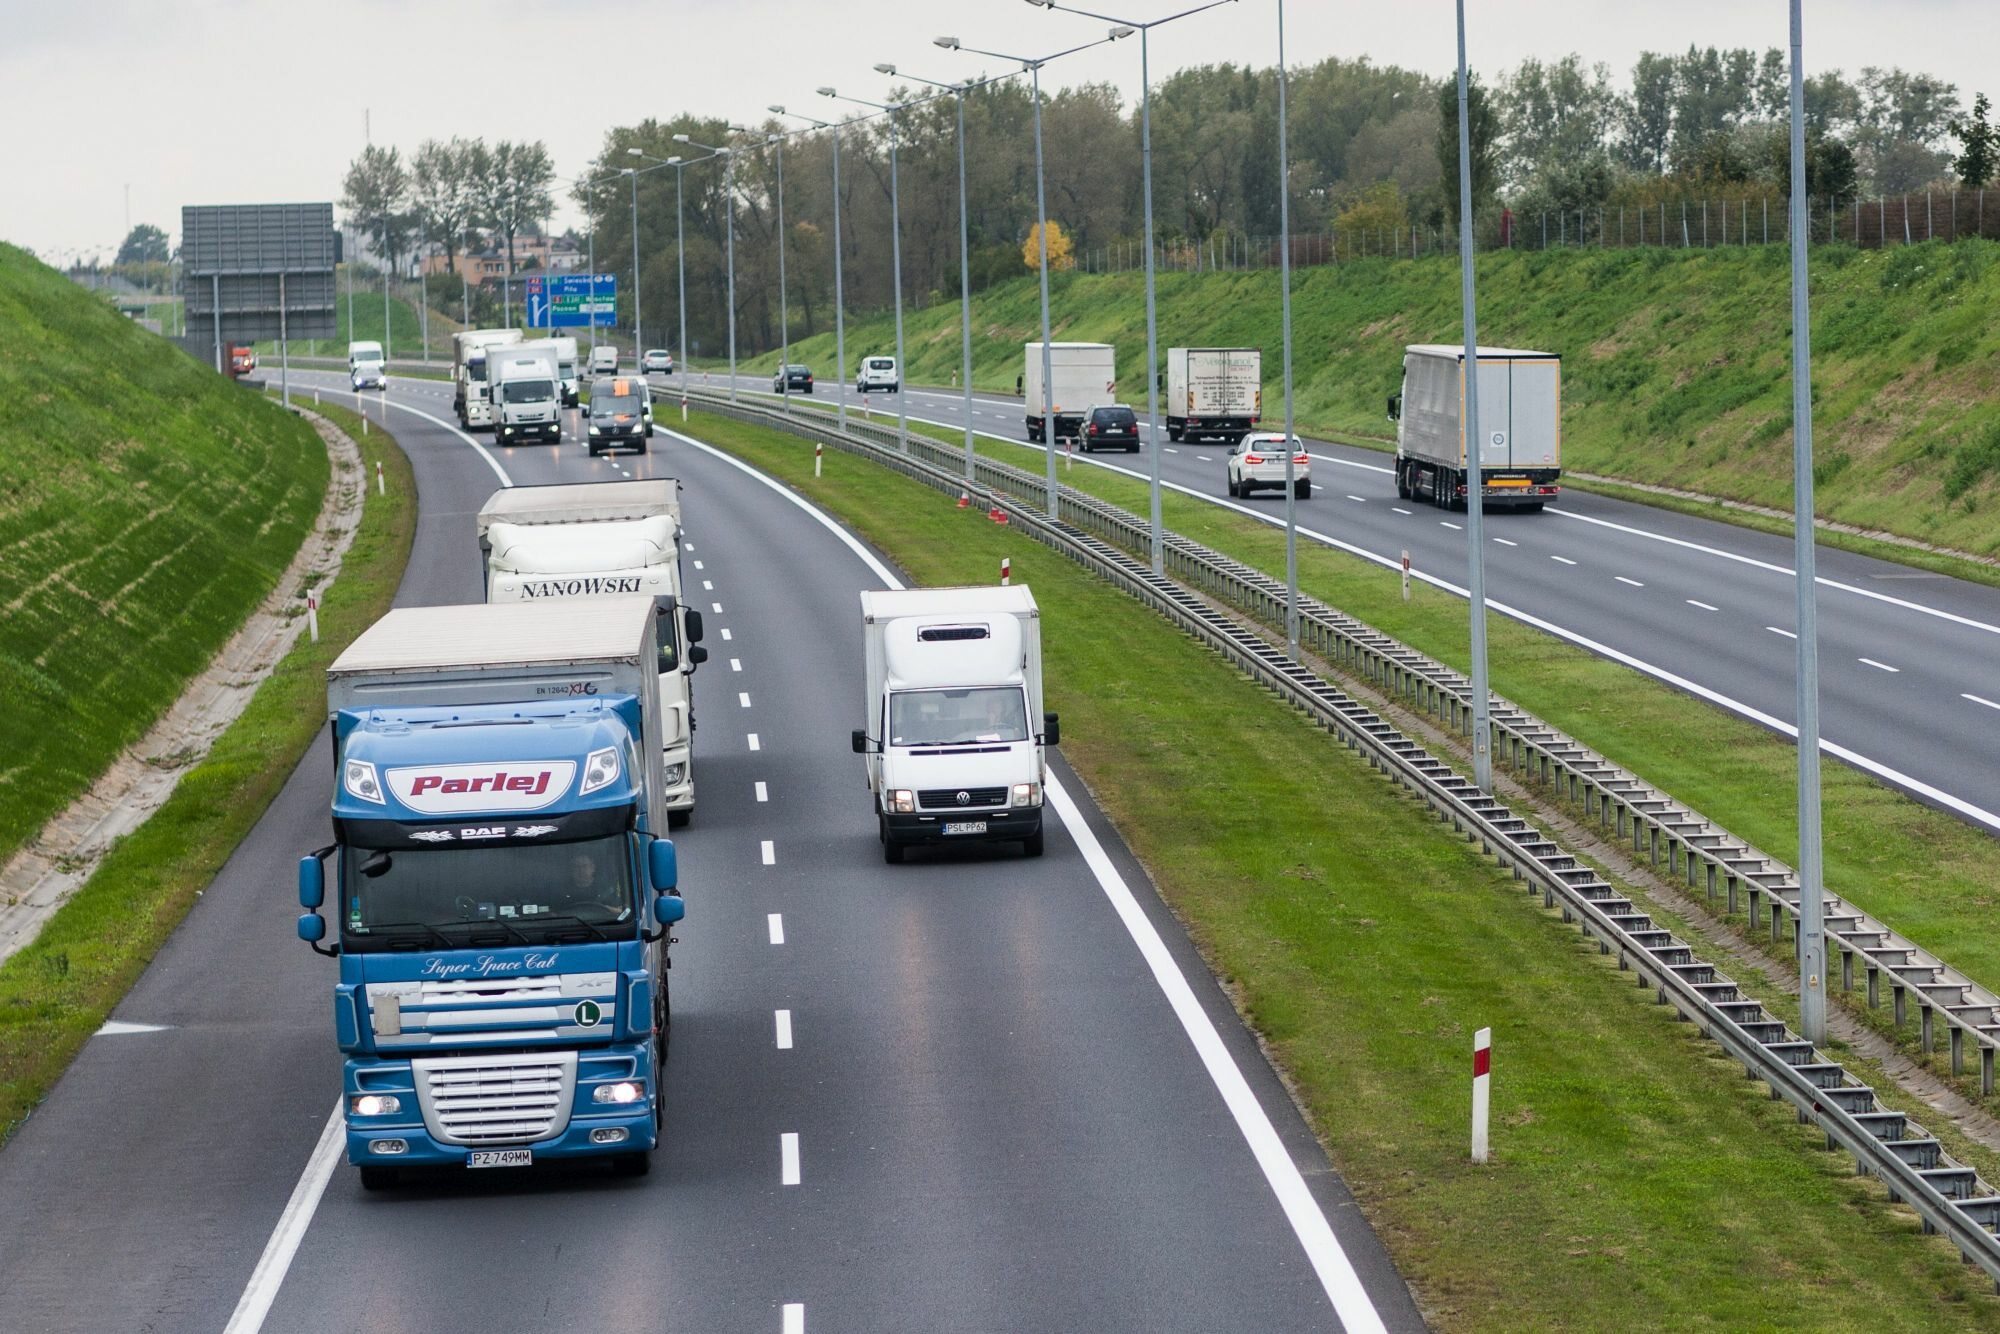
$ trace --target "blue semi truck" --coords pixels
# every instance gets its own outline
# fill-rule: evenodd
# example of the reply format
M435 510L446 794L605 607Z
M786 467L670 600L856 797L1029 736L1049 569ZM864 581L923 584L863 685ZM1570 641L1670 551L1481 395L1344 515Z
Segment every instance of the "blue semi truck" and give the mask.
M663 804L660 653L673 639L652 598L637 596L563 602L394 609L357 639L329 669L329 717L336 776L332 842L299 863L300 937L339 963L333 1024L345 1061L342 1090L349 1157L369 1190L394 1185L402 1168L520 1167L553 1158L604 1156L618 1173L644 1175L660 1139L668 1026L668 934L684 912Z

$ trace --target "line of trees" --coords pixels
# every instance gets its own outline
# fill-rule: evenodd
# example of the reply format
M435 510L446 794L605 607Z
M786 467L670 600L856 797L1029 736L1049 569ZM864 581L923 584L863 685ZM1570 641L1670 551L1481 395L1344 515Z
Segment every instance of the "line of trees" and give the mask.
M340 204L347 224L360 230L394 271L402 272L404 258L429 245L442 249L449 267L461 252L481 246L486 233L506 256L508 273L514 272L515 239L553 211L554 166L545 144L501 141L489 147L483 140L454 137L446 141L425 140L406 162L397 148L369 145L351 164L344 178Z

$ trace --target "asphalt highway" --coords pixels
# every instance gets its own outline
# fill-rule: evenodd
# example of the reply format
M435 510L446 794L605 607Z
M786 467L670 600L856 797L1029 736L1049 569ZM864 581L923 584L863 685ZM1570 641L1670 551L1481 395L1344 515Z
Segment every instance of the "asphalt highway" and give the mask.
M1485 586L1491 607L1793 737L1796 582L1789 538L1573 490L1539 514L1489 512L1486 516ZM1817 549L1823 751L1959 817L2000 833L2000 642L2000 589L1821 546ZM1308 440L1314 494L1296 506L1303 535L1351 550L1389 569L1408 551L1415 576L1464 594L1468 574L1464 515L1397 498L1388 454ZM1285 499L1273 491L1242 501L1228 499L1221 443L1161 440L1164 486L1282 525ZM1020 399L975 393L972 406L974 431L1019 446L1018 465L1038 469L1043 447L1027 443ZM946 390L908 390L909 419L962 427L964 395ZM1143 452L1072 454L1074 465L1112 468L1144 480L1151 465ZM894 423L898 405L893 395L865 396L873 421ZM741 376L738 392L771 398L769 377ZM836 386L822 379L814 401L832 403ZM851 413L865 401L845 386ZM1146 431L1144 397L1132 402ZM726 388L727 376L716 372L707 382Z
M698 810L677 841L689 911L674 952L666 1146L651 1178L621 1181L594 1167L448 1175L368 1194L324 1134L340 1088L328 1003L335 972L294 938L293 866L325 837L331 773L317 746L102 1033L0 1156L0 1330L51 1330L1220 1330L1421 1329L1414 1302L1249 1034L1117 836L1058 758L1047 856L1028 863L1013 849L952 849L884 867L848 733L863 706L857 592L893 577L875 554L739 464L663 430L649 454L590 459L578 443L497 448L450 425L449 386L400 380L368 410L387 417L414 462L422 509L400 605L478 600L473 513L496 485L670 474L683 479L689 598L704 611L711 657L695 677ZM294 372L305 392L341 377Z

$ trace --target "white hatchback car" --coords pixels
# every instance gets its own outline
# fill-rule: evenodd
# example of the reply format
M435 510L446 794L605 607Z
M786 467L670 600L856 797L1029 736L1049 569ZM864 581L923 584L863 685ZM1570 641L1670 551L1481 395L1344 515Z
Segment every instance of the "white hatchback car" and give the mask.
M855 383L856 391L864 394L876 390L883 390L893 393L899 389L900 385L897 361L894 357L880 356L869 356L862 360Z
M1283 433L1252 433L1244 436L1233 446L1227 458L1227 486L1229 496L1247 498L1254 489L1265 488L1284 491L1286 462ZM1310 457L1299 438L1294 436L1291 441L1294 452L1292 460L1294 493L1297 498L1307 498L1311 495Z

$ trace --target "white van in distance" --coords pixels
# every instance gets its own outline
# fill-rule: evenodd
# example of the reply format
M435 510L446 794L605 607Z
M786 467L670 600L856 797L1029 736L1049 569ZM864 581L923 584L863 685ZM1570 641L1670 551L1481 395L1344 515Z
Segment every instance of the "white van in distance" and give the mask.
M855 383L856 392L864 394L876 390L895 392L901 387L896 358L884 356L869 356L862 360Z

